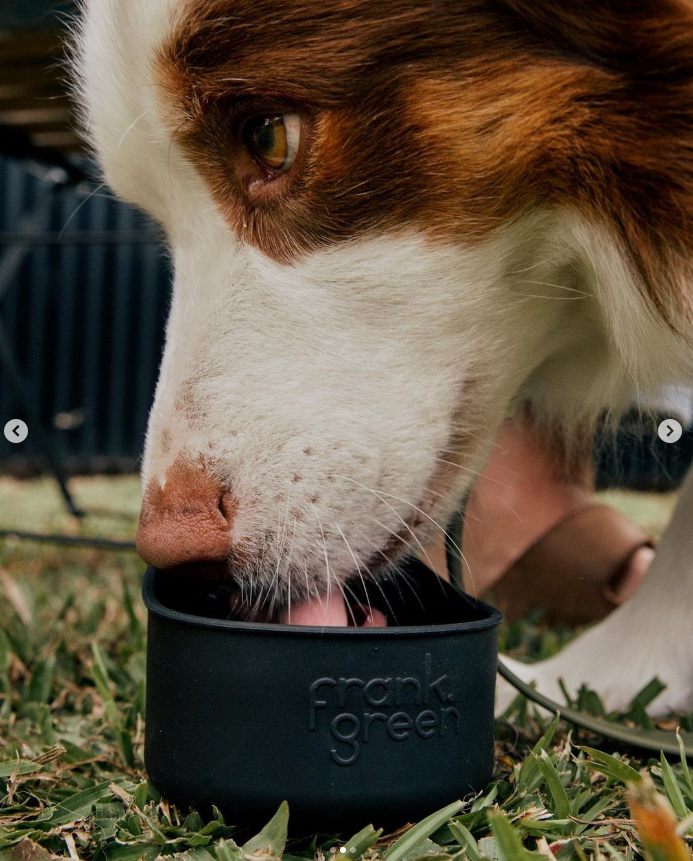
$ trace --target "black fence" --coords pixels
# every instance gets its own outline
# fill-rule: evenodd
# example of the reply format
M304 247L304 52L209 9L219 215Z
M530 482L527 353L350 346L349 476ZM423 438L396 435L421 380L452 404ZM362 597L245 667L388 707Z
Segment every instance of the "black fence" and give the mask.
M0 29L39 28L55 27L56 21L61 21L63 15L75 13L75 5L74 0L3 0L0 9Z
M54 442L55 452L68 472L96 472L133 469L140 454L160 358L170 290L170 275L167 259L153 226L138 212L109 198L108 191L86 183L76 188L61 187L59 172L35 168L34 174L20 163L0 159L0 318L18 366L27 396ZM28 474L46 465L37 446L32 447L32 430L21 454L0 435L0 470ZM0 376L0 418L26 418L6 379Z

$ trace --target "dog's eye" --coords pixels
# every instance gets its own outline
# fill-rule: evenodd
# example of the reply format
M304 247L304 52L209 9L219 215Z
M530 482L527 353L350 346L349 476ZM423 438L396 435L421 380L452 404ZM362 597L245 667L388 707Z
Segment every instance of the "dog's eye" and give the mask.
M254 158L262 165L275 173L285 173L295 161L300 139L301 121L297 113L288 112L284 114L257 116L245 121L242 132L245 143Z

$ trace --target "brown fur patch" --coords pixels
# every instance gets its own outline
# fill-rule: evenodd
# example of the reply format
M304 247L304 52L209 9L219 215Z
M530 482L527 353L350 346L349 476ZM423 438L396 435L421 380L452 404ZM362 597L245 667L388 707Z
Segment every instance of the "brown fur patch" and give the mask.
M171 128L204 177L235 233L277 260L289 263L307 252L355 236L414 226L436 240L480 241L505 222L538 205L570 205L607 222L618 235L653 304L666 320L689 310L681 285L691 274L691 226L693 206L693 9L689 0L644 0L640 3L588 0L568 4L536 0L468 0L455 4L442 0L330 0L318 6L308 0L187 0L159 57L159 80L171 109ZM253 168L238 131L245 115L291 109L303 115L302 149L292 171L265 183L260 193L249 194L248 178Z

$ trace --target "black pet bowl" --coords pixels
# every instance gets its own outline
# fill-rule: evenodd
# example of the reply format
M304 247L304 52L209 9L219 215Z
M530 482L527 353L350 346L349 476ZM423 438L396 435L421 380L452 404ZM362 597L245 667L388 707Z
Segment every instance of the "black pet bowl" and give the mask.
M485 786L493 776L494 700L499 612L456 591L422 564L409 559L407 577L371 587L368 598L387 615L389 628L316 628L227 620L228 597L219 586L183 580L151 569L146 572L143 594L149 613L145 760L152 784L170 800L205 811L215 804L234 824L250 825L268 821L284 798L290 803L292 832L343 831L373 822L378 826L399 827Z

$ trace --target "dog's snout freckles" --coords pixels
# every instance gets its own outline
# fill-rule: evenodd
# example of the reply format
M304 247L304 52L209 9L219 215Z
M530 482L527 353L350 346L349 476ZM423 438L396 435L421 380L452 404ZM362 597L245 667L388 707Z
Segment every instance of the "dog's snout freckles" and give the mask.
M278 595L314 594L326 585L382 569L412 549L443 521L468 474L453 463L442 478L437 473L441 451L445 461L472 458L471 446L456 439L467 418L451 423L468 369L456 361L458 338L437 301L416 302L410 313L403 313L411 293L400 282L415 283L427 272L431 284L447 283L436 253L423 247L410 268L402 265L403 240L389 239L384 261L382 244L365 242L363 248L318 253L298 266L281 268L244 249L219 247L215 256L184 244L175 254L176 278L161 375L149 425L143 468L145 497L138 539L139 554L156 567L189 566L202 574L205 562L226 563L225 573L252 594L264 589ZM236 506L229 518L218 509L224 488ZM382 338L379 309L400 309L387 315L387 337ZM348 271L351 289L336 289ZM200 474L200 458L208 467ZM216 225L226 238L225 225Z
M163 483L156 479L151 480L145 489L137 536L137 550L145 562L159 568L168 568L187 564L226 561L231 550L231 532L236 506L232 494L225 490L203 464L179 459L168 468Z

